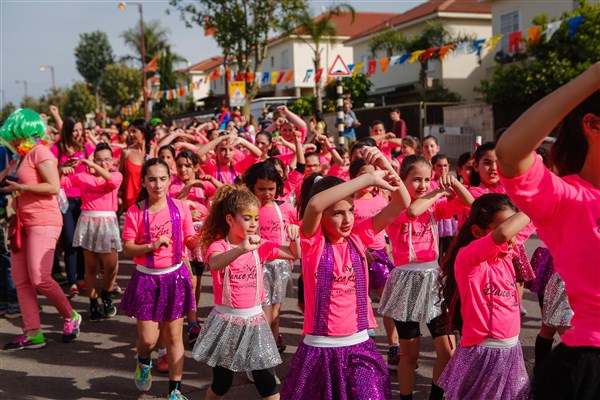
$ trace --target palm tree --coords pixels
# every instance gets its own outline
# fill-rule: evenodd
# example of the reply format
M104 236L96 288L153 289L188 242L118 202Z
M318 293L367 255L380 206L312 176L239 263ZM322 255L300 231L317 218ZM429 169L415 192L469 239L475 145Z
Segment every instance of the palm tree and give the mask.
M347 13L351 13L352 23L354 23L355 15L355 10L350 4L340 4L331 7L325 11L322 15L315 17L307 10L301 11L296 17L294 27L288 26L287 31L287 35L295 35L308 45L314 53L313 60L315 74L321 66L321 54L323 50L320 46L325 43L335 44L338 31L336 24L333 22L333 18ZM320 83L315 80L315 86L316 104L317 110L322 111L322 97Z
M170 44L168 36L171 31L167 28L160 27L160 20L153 20L148 22L144 26L145 56L145 63L148 64L153 58L162 54ZM124 31L120 36L131 50L133 55L129 55L122 57L121 61L133 61L141 64L141 48L140 41L141 37L139 24L135 27ZM174 62L186 61L183 57L174 53L171 53Z
M392 28L389 27L373 36L369 42L369 50L374 58L376 58L379 51L384 51L387 57L391 57L396 54L404 50L406 46L406 39L403 34Z

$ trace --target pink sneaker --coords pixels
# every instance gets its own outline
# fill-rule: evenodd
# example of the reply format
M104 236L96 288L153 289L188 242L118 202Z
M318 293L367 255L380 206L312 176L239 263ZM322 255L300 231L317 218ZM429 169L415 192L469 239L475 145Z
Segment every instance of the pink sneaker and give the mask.
M160 356L157 360L157 370L162 373L166 373L169 371L169 367L167 359L167 355L166 354L162 356Z
M79 326L80 328L82 318L81 318L80 314L73 310L73 316L69 319L65 319L63 329L63 342L68 343L74 341L79 335L80 331Z

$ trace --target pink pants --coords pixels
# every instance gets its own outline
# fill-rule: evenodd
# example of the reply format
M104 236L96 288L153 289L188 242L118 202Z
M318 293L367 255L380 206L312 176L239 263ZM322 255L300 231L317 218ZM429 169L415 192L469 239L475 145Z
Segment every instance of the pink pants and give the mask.
M58 226L33 226L23 228L22 235L22 247L19 252L11 254L11 267L13 279L16 288L19 305L21 309L25 332L40 329L41 325L36 290L45 296L56 308L64 318L70 318L72 314L71 304L58 284L51 276L55 247L62 228Z

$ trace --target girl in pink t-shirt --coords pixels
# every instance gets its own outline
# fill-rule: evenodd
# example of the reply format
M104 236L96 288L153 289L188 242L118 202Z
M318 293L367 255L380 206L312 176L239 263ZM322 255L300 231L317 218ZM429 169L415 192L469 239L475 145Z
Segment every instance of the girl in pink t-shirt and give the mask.
M281 246L280 242L265 241L258 234L259 208L260 204L256 197L247 190L227 185L218 190L208 217L201 231L201 245L213 276L215 306L209 315L192 351L195 360L206 363L213 368L213 379L206 398L222 398L231 386L234 372L241 371L251 373L255 384L262 398L279 399L274 367L282 362L267 319L261 307L265 297L263 282L264 263L269 260L280 259L292 260L299 257L298 230L297 225L288 225L285 235L291 246Z
M535 399L596 399L600 391L600 306L600 194L600 62L595 62L585 72L540 100L524 113L500 138L497 148L501 180L514 203L531 218L537 229L537 234L546 244L554 260L555 269L564 281L568 299L574 313L571 323L574 328L565 332L559 344L534 374L533 391ZM550 132L558 138L551 148L551 161L559 175L554 175L533 152Z
M516 244L527 238L529 232L524 232L530 219L518 210L505 194L485 194L473 202L469 218L461 229L444 262L440 279L443 296L442 309L447 310L446 325L462 331L461 342L440 377L439 384L445 391L445 396L447 400L478 399L484 400L529 399L529 381L519 340L520 324L520 303L514 271L511 260L516 250Z
M366 255L369 268L369 286L370 290L375 291L380 299L381 298L385 284L394 266L388 255L385 233L383 231L376 235L377 240L366 250ZM354 196L354 207L355 219L359 222L369 218L377 214L388 205L389 201L385 198L374 187L367 187L356 192ZM393 320L385 315L383 319L388 341L388 368L396 370L399 360L399 340ZM364 158L356 158L350 165L349 171L351 179L375 171L375 167L367 163ZM380 152L375 148L369 148L369 152Z
M84 158L81 163L87 166L89 172L63 176L60 184L66 189L76 186L80 191L82 202L81 207L82 211L76 227L74 235L73 246L83 248L85 263L85 277L90 303L90 310L89 321L94 322L99 322L106 318L114 317L118 311L112 303L110 291L116 281L118 270L118 254L122 249L118 219L116 213L118 206L117 194L123 178L119 172L110 172L113 162L112 151L109 144L99 142L93 154L93 161ZM101 311L98 301L97 282L97 276L101 264L103 268L103 289L100 294L103 306Z
M248 141L235 135L231 135L221 134L220 136L208 143L200 147L197 153L202 160L214 148L216 157L215 160L210 160L201 166L206 174L213 176L220 182L224 184L230 184L234 183L235 179L239 176L252 165L259 161L262 154L261 150ZM243 146L250 152L244 158L238 161L235 160L235 153L237 144Z
M420 351L420 323L426 323L434 342L437 357L434 365L430 398L435 400L443 398L443 391L437 385L438 379L452 352L449 342L439 328L441 311L439 306L438 283L438 244L437 221L455 215L471 204L473 199L467 190L451 175L440 177L438 190L430 191L432 168L428 160L424 156L411 155L403 160L400 175L410 194L412 202L408 209L389 225L388 232L392 247L395 266L386 284L379 308L380 313L394 319L398 334L402 354L398 368L398 376L401 399L411 399L414 386L414 372Z
M275 199L283 194L283 182L277 171L270 165L265 162L254 164L244 175L244 184L258 199L260 203L259 218L259 233L261 238L283 246L288 244L286 229L288 225L295 223L295 211L289 203L278 202ZM262 305L273 332L279 351L283 352L285 348L282 337L279 333L279 323L281 306L287 294L292 292L292 264L287 260L275 260L265 263L264 270L264 286L266 294L265 299Z
M310 399L332 400L371 399L378 400L391 399L391 389L388 370L373 341L369 339L367 329L377 327L368 296L368 269L365 259L365 250L375 242L377 234L408 205L409 197L399 178L380 154L366 157L385 169L362 175L348 182L336 177L310 176L303 184L299 213L302 218L301 239L303 276L306 307L303 332L305 336L292 361L283 387L282 398L299 400ZM392 191L392 201L380 212L358 224L354 225L353 197L354 193L367 187L378 187Z
M161 333L167 346L167 357L169 369L169 395L173 398L180 398L181 382L183 372L184 348L182 337L183 319L195 306L190 274L186 265L182 262L186 255L185 247L194 248L197 241L189 208L186 204L167 195L170 182L169 168L165 162L158 158L152 158L143 165L141 173L142 187L138 200L128 210L125 217L123 233L123 252L125 256L132 257L136 267L121 301L121 306L126 315L136 319L138 332L137 347L137 361L134 377L137 388L142 391L149 390L152 382L151 371L152 366L151 355Z

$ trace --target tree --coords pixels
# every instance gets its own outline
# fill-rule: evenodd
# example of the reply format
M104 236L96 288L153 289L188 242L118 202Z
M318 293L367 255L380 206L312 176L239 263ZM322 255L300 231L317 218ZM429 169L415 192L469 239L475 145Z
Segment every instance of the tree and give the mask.
M40 105L38 100L31 96L24 96L21 102L20 107L21 108L26 108L34 110L39 113L44 111L41 111Z
M52 88L40 97L38 102L40 108L40 112L48 113L50 105L56 105L61 111L64 107L64 104L66 100L68 90L64 88Z
M315 114L316 106L316 100L314 96L305 96L300 98L295 101L289 106L289 110L298 115L303 116L309 116Z
M169 39L170 29L161 27L159 20L153 20L144 24L145 63L148 64L153 58L157 57L163 53L167 47L170 47ZM121 61L134 61L141 67L141 37L139 23L135 27L121 33L120 37L124 40L125 45L129 47L134 55L128 55L121 58ZM186 61L183 57L172 52L173 62Z
M496 64L492 80L483 80L476 90L484 95L484 101L494 106L494 120L497 128L508 126L528 108L541 98L568 82L589 68L591 64L600 59L600 5L591 5L588 1L582 0L577 9L563 13L561 19L566 20L548 42L544 38L537 44L532 43L528 44L526 59L507 65ZM567 19L583 15L583 20L574 36L570 37ZM543 14L532 19L535 25L542 25L546 30L547 18Z
M197 25L205 29L205 34L212 35L222 51L226 62L230 61L236 65L238 74L244 74L247 84L245 114L249 109L250 101L258 94L259 85L254 78L267 54L270 34L279 30L284 26L289 26L290 22L299 11L305 10L307 6L305 0L199 0L195 1L183 0L169 0L170 6L177 10L188 27Z
M104 99L113 109L113 111L118 111L122 107L127 105L135 101L139 98L142 89L141 84L141 71L135 68L130 67L124 64L112 64L106 67L101 83L100 90Z
M374 85L364 73L359 73L351 77L342 79L342 85L344 93L350 92L353 104L353 108L362 108L369 96L368 93ZM337 82L332 80L326 87L326 95L328 99L335 100L337 96L336 90ZM331 109L327 111L335 111Z
M114 54L111 46L105 33L100 31L80 34L79 42L75 50L76 67L81 76L90 84L96 97L96 109L100 109L99 86L102 74L107 65L114 63Z
M173 57L170 50L170 46L167 45L163 54L159 56L158 65L158 71L160 75L160 90L170 90L177 87L177 76L173 70ZM167 100L165 99L160 99L160 101L156 103L153 108L160 116L170 116L175 115L178 111L178 99Z
M87 114L94 111L94 97L90 92L85 82L77 82L67 91L63 112L63 116L70 116L85 120L86 113Z
M374 58L376 58L378 53L382 51L385 52L386 56L390 57L406 49L407 41L403 34L392 28L388 28L374 35L369 42L369 50Z
M4 122L12 112L13 112L18 108L11 102L9 102L4 105L0 111L0 124L1 126Z
M293 35L299 38L310 47L313 52L313 62L315 74L321 67L321 54L324 48L320 45L329 43L333 44L337 43L336 37L338 32L336 24L333 22L333 18L346 13L350 13L354 24L355 10L350 4L340 4L331 7L321 15L316 17L308 10L303 10L298 13L294 21L295 25L290 27L286 27L288 35ZM321 83L315 79L315 87L316 105L318 110L322 112L322 104Z

